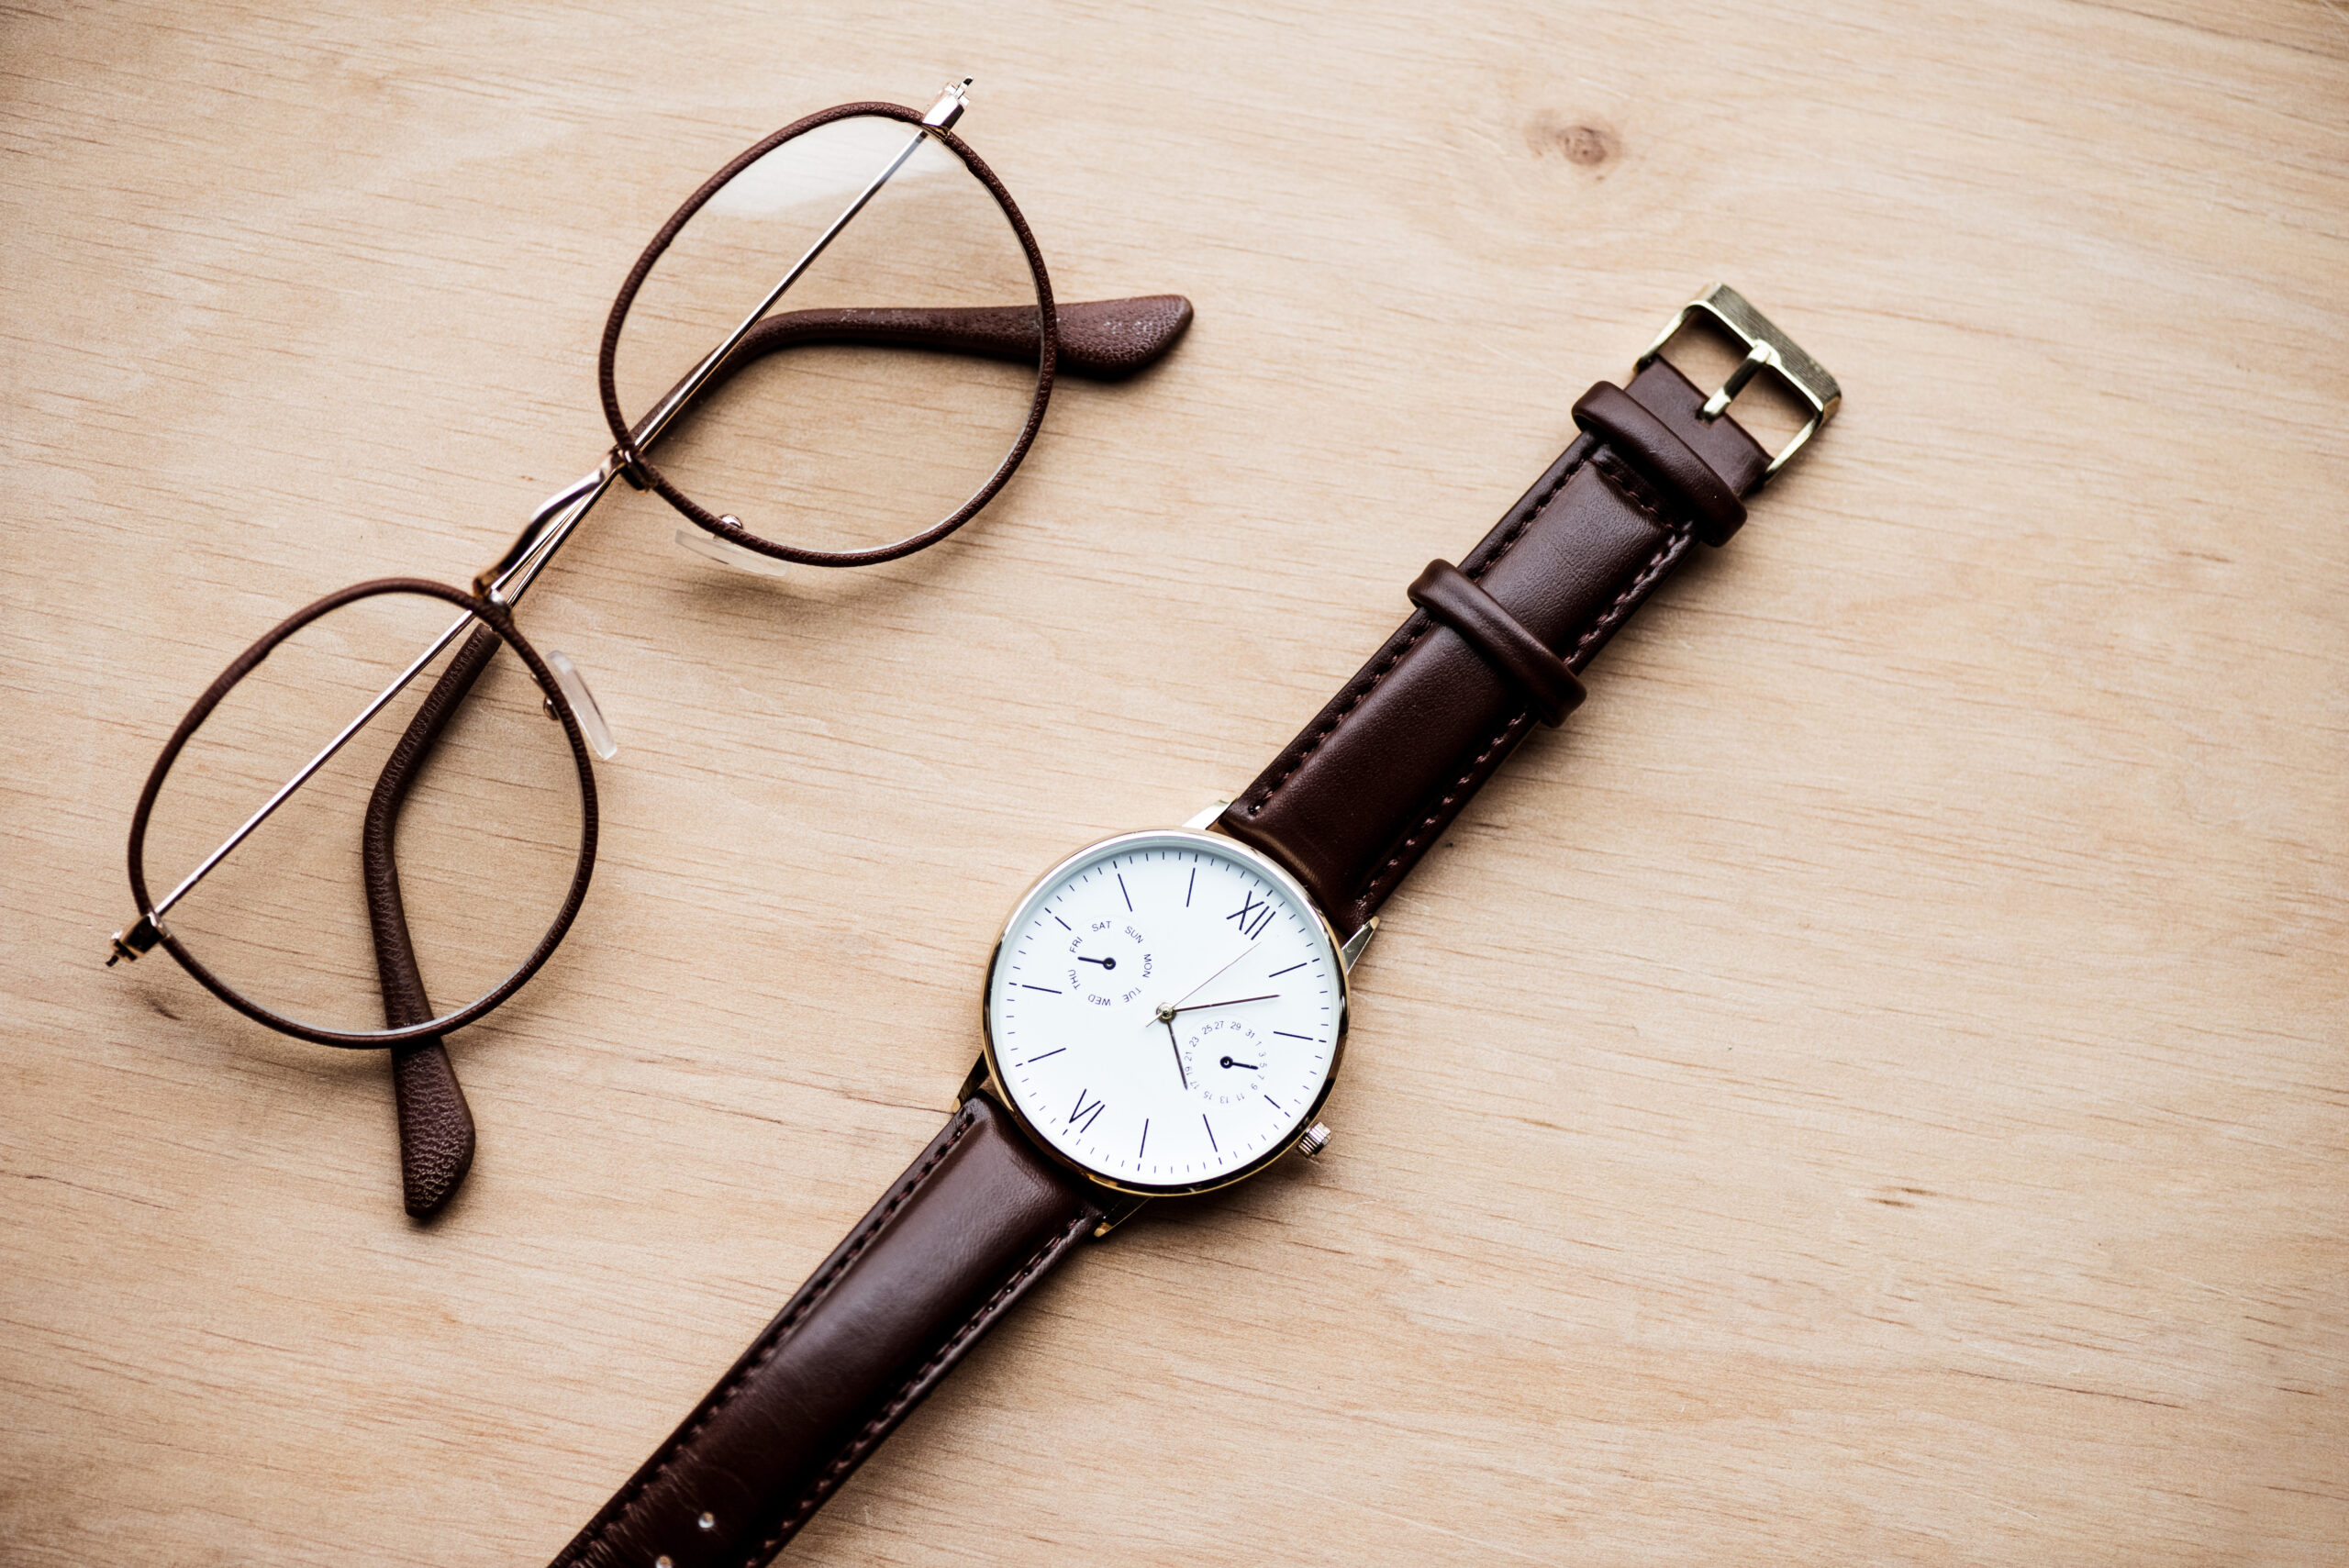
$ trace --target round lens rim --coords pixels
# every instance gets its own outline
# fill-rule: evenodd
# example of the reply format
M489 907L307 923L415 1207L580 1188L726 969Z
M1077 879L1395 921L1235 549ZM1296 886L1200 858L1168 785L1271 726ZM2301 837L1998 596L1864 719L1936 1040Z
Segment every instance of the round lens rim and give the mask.
M861 102L837 106L794 122L753 144L714 174L665 222L632 268L607 317L599 355L598 385L603 409L627 473L653 490L701 528L719 538L771 558L816 567L841 568L874 564L908 556L952 534L994 498L1025 458L1041 424L1053 383L1060 338L1051 286L1040 249L1009 192L975 151L948 128L924 125L920 112L894 103ZM891 118L919 128L948 148L984 183L1009 221L1025 254L1037 290L1041 331L1038 382L1027 420L1008 455L981 486L944 520L887 545L841 551L817 550L764 539L726 516L712 513L682 492L636 445L616 393L616 351L629 310L644 281L686 223L738 173L783 143L835 120L861 116Z
M418 578L386 578L358 583L304 606L250 646L202 694L173 733L148 776L134 812L128 843L128 876L138 909L153 926L161 944L194 978L234 1010L274 1030L315 1043L346 1049L384 1049L440 1036L476 1021L507 999L539 971L565 936L584 898L596 857L598 816L591 758L584 735L550 668L518 631L506 607L440 583ZM443 600L473 616L517 654L549 699L572 751L581 787L582 826L579 859L562 906L536 949L497 985L462 1008L413 1026L373 1031L336 1031L303 1022L254 1001L223 981L184 948L153 910L143 866L144 838L161 785L179 754L231 689L287 639L328 613L365 598L399 592Z

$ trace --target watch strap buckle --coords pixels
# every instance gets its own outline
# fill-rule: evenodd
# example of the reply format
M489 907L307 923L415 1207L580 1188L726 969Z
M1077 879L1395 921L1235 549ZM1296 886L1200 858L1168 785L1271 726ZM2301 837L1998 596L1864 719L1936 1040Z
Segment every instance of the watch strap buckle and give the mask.
M1746 354L1699 409L1699 417L1709 423L1720 417L1755 375L1766 370L1810 410L1810 417L1769 461L1753 488L1765 484L1794 458L1840 407L1841 388L1831 374L1740 294L1726 284L1715 284L1682 308L1636 361L1635 371L1646 369L1695 314L1701 313L1746 347Z

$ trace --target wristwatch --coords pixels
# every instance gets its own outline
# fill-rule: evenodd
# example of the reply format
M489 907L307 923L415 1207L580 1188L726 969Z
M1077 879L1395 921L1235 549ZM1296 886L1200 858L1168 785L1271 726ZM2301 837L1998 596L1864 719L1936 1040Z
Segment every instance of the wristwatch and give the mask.
M1638 361L1628 385L1598 383L1572 408L1580 433L1460 565L1434 561L1409 587L1410 617L1241 796L1174 828L1125 834L1085 848L1045 873L1016 903L989 962L982 1000L982 1051L944 1128L673 1434L557 1558L557 1565L756 1568L781 1548L995 1321L1081 1241L1104 1235L1146 1202L1230 1185L1288 1154L1317 1156L1330 1134L1317 1119L1343 1056L1350 970L1375 931L1383 901L1537 721L1556 726L1585 696L1580 672L1696 544L1721 547L1745 520L1745 503L1837 410L1835 381L1732 289L1717 285L1686 306ZM1727 414L1731 399L1765 371L1804 403L1809 420L1774 457ZM1659 356L1692 317L1731 335L1747 351L1709 396Z

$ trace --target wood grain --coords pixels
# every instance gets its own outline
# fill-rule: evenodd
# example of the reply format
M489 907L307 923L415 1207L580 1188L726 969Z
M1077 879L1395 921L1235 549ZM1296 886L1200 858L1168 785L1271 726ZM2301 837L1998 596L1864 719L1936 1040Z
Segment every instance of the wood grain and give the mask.
M1175 819L1243 784L1393 625L1421 564L1464 550L1567 439L1566 406L1710 278L1732 281L1840 374L1846 410L1726 551L1698 562L1607 651L1571 724L1530 744L1397 898L1365 965L1325 1161L1141 1219L1046 1284L818 1518L796 1555L829 1562L2330 1562L2349 1555L2349 966L2343 963L2349 357L2342 6L1998 3L1947 13L1868 5L1214 7L941 4L859 15L791 1L446 7L49 5L6 10L0 349L13 524L0 550L0 1555L16 1563L431 1563L543 1561L637 1462L933 1129L976 1047L973 1002L993 930L1031 875L1091 837ZM608 297L654 223L740 144L829 102L922 96L963 71L980 83L966 131L1020 198L1066 298L1179 290L1199 320L1174 359L1123 386L1066 386L1017 483L951 545L852 578L740 579L675 550L659 502L623 496L551 573L527 620L590 671L618 734L596 885L572 940L517 1002L452 1042L483 1138L470 1185L435 1226L401 1216L384 1067L247 1028L163 962L102 970L136 786L177 714L224 662L289 607L363 574L468 575L599 449L593 350Z

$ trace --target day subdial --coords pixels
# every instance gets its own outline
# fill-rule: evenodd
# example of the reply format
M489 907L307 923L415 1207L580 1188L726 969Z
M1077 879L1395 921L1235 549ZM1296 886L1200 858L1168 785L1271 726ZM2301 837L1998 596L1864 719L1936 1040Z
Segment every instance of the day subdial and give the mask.
M1184 1069L1190 1087L1206 1104L1222 1106L1246 1103L1252 1106L1262 1090L1272 1058L1269 1044L1260 1032L1236 1018L1227 1017L1199 1023L1181 1032Z
M1134 923L1111 919L1089 921L1065 940L1065 976L1069 994L1093 1006L1107 1008L1128 1005L1139 998L1156 973L1156 963L1148 937Z

